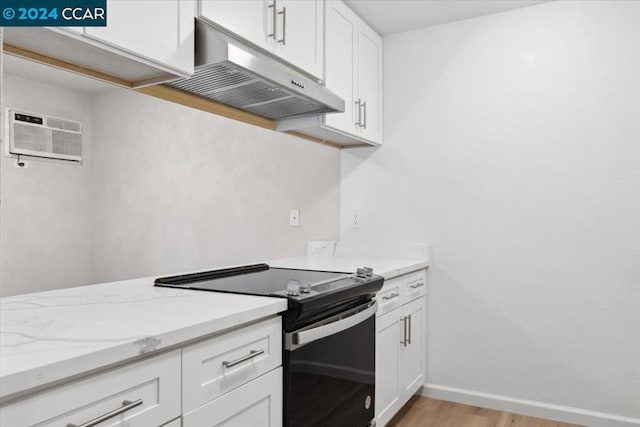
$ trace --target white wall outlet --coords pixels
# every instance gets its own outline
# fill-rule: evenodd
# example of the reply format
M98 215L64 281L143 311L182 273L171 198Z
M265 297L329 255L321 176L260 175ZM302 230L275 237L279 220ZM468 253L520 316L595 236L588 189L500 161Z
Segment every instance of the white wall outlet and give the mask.
M290 212L290 226L295 227L299 226L300 224L300 210L298 209L291 209Z
M362 228L363 222L362 212L356 212L351 215L351 228L356 229Z

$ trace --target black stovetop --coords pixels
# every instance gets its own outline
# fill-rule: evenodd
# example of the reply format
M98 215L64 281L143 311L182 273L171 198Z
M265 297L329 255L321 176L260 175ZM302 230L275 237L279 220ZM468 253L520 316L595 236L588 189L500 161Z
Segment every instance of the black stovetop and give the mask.
M157 279L155 283L159 286L178 287L192 289L234 293L263 296L283 296L281 291L286 291L289 281L297 281L301 283L315 283L338 279L344 277L346 273L278 268L272 268L264 264L250 266L183 275Z
M266 263L246 266L155 279L155 285L173 288L287 298L289 307L284 314L284 327L287 332L358 305L371 299L382 286L383 278L375 275L365 278L342 272L334 272L277 268L271 268ZM293 296L286 294L289 282L301 285L311 284L310 291Z

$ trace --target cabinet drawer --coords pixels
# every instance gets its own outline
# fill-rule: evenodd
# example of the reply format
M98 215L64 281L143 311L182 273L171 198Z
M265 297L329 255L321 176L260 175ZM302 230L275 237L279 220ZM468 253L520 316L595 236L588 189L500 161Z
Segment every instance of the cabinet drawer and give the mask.
M45 391L8 405L0 409L0 424L4 426L23 427L36 425L40 427L50 426L63 427L70 425L80 425L109 413L120 412L102 423L101 426L111 426L144 427L161 425L181 415L180 399L180 350L172 352L118 368Z
M426 273L425 269L415 273L408 274L403 280L403 293L405 296L405 302L409 302L414 300L425 295L427 282L426 281Z
M403 284L401 280L393 279L384 284L383 288L377 293L376 298L378 302L378 309L377 316L380 316L403 305Z
M182 423L183 427L206 427L210 426L227 427L281 427L283 422L283 377L282 368L278 368L246 384L235 390L220 397L185 415Z
M220 395L246 383L259 376L281 365L282 359L282 333L281 318L278 316L192 345L183 349L182 354L183 394L183 412L187 412L196 408Z

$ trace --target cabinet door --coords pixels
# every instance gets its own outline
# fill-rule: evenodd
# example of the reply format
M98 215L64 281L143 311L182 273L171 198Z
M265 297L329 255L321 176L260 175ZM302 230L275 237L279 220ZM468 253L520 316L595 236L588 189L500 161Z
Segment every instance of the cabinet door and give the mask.
M424 335L425 329L424 325L426 303L424 298L419 298L407 304L403 307L403 318L406 323L408 341L407 345L401 347L401 382L403 401L407 400L424 384L425 378L425 344Z
M360 133L362 137L373 142L382 144L382 39L364 24L359 27L357 55L358 60L357 73L358 91L357 98L363 102L362 109L362 115Z
M401 342L403 338L402 308L399 308L377 318L376 319L376 378L375 405L377 425L384 426L400 408L401 404L400 398L401 392L400 372L401 354Z
M357 132L356 125L355 90L356 51L355 53L357 34L357 16L340 1L328 1L326 5L326 46L325 81L326 87L342 98L345 102L345 113L325 114L325 125L330 126L338 130L353 134Z
M282 368L280 367L208 403L185 415L182 423L183 427L282 427L283 423L282 411L283 381Z
M276 5L277 11L276 30L277 38L275 53L279 57L314 76L319 80L323 80L324 52L323 48L324 34L324 2L320 0L309 1L293 0L277 0Z
M0 411L0 426L24 426L55 427L71 425L80 425L120 409L121 413L100 424L101 426L138 427L157 426L181 416L180 349L164 354L116 368L31 395L23 399L2 407Z
M84 27L85 35L135 55L163 65L186 76L193 74L194 70L194 30L195 0L130 0L126 1L108 0L107 4L108 16L108 25L104 27Z
M228 31L235 34L265 50L272 51L275 37L273 24L278 17L273 7L274 0L202 0L200 7L200 16L214 23Z

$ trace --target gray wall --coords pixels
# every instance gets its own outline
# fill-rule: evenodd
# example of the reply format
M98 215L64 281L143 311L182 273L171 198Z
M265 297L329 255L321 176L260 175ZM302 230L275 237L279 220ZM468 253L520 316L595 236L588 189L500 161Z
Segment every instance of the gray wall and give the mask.
M15 159L2 156L1 282L0 294L5 296L107 281L185 271L304 254L306 240L336 240L339 234L340 154L336 149L166 102L134 92L116 89L95 93L86 93L5 74L4 97L5 106L82 121L84 128L85 161L82 166L56 161L28 160L28 169L15 168ZM293 207L301 210L300 227L289 227L289 211Z
M335 149L138 94L119 90L100 94L93 99L95 161L93 181L94 259L95 281L103 281L196 269L303 254L307 239L336 239L339 232L340 152ZM289 211L292 207L301 209L301 227L289 227Z
M0 233L1 295L10 295L92 283L91 163L91 99L83 93L7 74L4 78L3 95L4 107L79 121L83 127L83 151L84 159L82 165L57 161L26 159L27 168L16 168L16 157L6 157L3 145L2 160L2 177L0 184L2 197Z
M640 418L640 214L640 2L552 2L505 13L385 37L385 145L380 149L343 150L342 238L350 241L428 241L433 251L428 300L427 381L434 387L453 389L453 395L466 399L486 393ZM364 213L363 229L350 229L348 217L359 210Z

